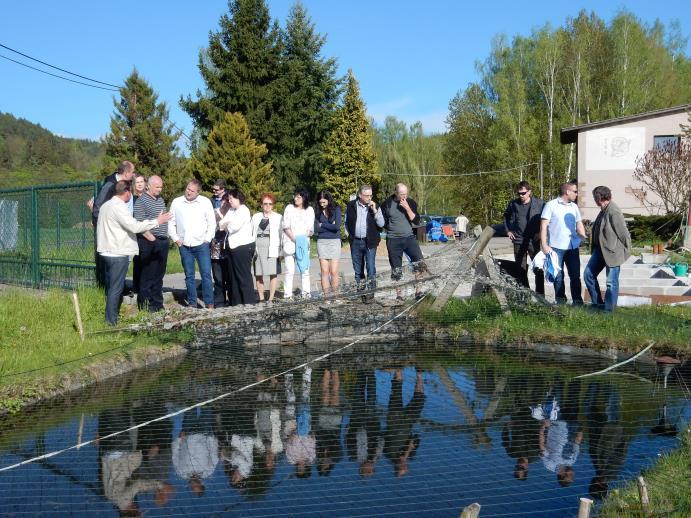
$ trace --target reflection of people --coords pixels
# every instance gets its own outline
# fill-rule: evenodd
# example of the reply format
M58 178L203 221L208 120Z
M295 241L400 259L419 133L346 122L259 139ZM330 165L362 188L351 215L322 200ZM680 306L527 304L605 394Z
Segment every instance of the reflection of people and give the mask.
M250 403L252 399L252 393L240 400L230 398L218 401L215 407L215 431L219 441L220 455L223 461L223 468L228 478L229 484L239 490L245 487L246 481L252 472L254 464L254 456L255 440L257 433L255 426L254 412Z
M540 457L539 438L539 432L541 423L532 418L531 414L527 405L521 405L514 410L505 424L502 430L502 444L510 458L516 459L516 463L514 473L514 477L519 480L527 480L529 467L529 464Z
M586 397L586 409L589 425L589 449L595 472L594 476L589 487L589 493L593 498L600 499L606 495L610 482L616 478L623 465L626 455L629 439L620 421L621 401L620 396L615 386L610 383L595 382L588 386Z
M342 412L340 406L340 377L338 371L327 368L323 372L322 385L322 405L318 417L315 438L316 442L317 470L320 476L329 475L334 466L340 459L340 432L342 420Z
M542 250L546 255L553 251L557 254L560 270L554 281L555 294L557 303L565 303L566 299L563 267L565 266L569 274L572 303L577 306L583 303L581 290L579 246L581 239L586 237L580 211L575 201L578 194L577 184L573 183L565 183L560 186L560 197L546 203L541 216L541 244Z
M383 439L379 418L376 413L376 377L374 372L365 373L364 371L358 371L356 376L355 391L352 404L352 411L346 433L346 443L350 456L358 462L360 475L365 478L374 475L376 463L383 453Z
M205 491L203 480L210 477L214 472L219 460L219 447L218 440L214 434L212 416L207 408L197 408L186 412L183 419L182 430L179 435L172 443L172 458L176 473L181 478L187 480L193 493L201 497Z
M557 474L557 480L562 487L570 485L573 481L575 473L573 468L578 456L583 437L583 433L578 422L580 385L579 380L574 380L569 384L567 396L563 398L563 385L558 383L548 397L548 401L543 409L544 414L539 434L539 442L543 464L545 468Z
M311 382L311 375L312 371L310 367L305 367L302 376L302 390L296 413L294 405L297 399L294 392L292 374L288 374L285 378L286 386L286 399L287 403L286 414L286 426L285 433L287 437L285 448L288 462L296 466L296 475L300 478L309 478L312 466L316 459L316 439L312 430L310 400Z
M391 391L387 417L387 426L385 434L384 452L394 465L394 472L397 477L401 477L408 473L408 463L415 455L419 446L420 440L419 436L412 433L412 428L419 418L422 412L425 400L423 379L420 372L416 372L416 381L412 399L405 407L403 403L403 393L402 374L401 369L397 370L391 383Z
M528 255L532 260L539 250L540 230L540 221L544 203L541 199L533 196L530 184L526 181L521 181L516 186L515 191L517 198L508 203L504 216L504 222L509 239L513 242L515 263L519 270L518 280L523 286L528 287ZM535 272L535 292L544 295L544 271L538 268Z
M630 255L631 245L631 239L622 213L619 207L611 201L612 194L610 189L605 186L598 186L593 191L594 202L602 209L593 223L591 244L592 244L591 257L584 271L584 280L594 307L611 312L616 307L618 298L620 265L624 263ZM604 302L602 296L597 278L602 269L606 269L606 290Z

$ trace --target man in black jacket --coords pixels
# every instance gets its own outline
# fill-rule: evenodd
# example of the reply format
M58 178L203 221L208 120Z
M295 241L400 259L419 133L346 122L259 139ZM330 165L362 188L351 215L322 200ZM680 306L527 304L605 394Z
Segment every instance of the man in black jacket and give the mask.
M112 198L115 192L115 185L121 180L130 182L134 179L135 168L131 161L124 161L119 164L117 171L106 177L102 186L96 197L87 203L92 212L92 222L94 230L94 241L95 255L96 275L97 285L101 287L105 287L105 265L103 260L96 250L97 249L96 236L97 221L101 206Z
M539 250L541 214L544 204L543 200L533 196L530 184L526 181L521 181L516 186L516 192L517 198L508 203L504 216L504 224L509 238L513 242L515 262L518 275L517 280L523 285L529 288L527 258L528 254L532 260ZM544 295L544 274L542 270L535 270L535 285L536 293Z
M394 194L382 204L381 209L384 216L387 235L387 248L391 270L391 276L394 281L402 279L402 259L404 253L408 256L413 265L417 279L426 269L423 259L424 259L414 232L413 225L417 225L420 220L415 200L408 197L408 187L400 182L396 187ZM416 298L422 295L419 286L416 286Z
M372 186L363 184L358 191L358 198L349 202L346 207L345 224L351 251L351 256L358 292L365 289L372 290L376 288L376 250L381 240L379 232L384 225L384 217L381 210L372 199ZM370 301L375 296L371 293L365 296ZM364 267L366 264L367 278L365 283Z

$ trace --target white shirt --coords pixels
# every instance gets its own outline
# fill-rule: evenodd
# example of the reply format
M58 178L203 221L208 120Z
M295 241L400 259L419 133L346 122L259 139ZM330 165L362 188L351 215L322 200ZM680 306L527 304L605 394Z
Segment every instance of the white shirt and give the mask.
M176 438L172 444L172 461L176 472L179 477L186 479L196 475L200 478L207 478L211 476L215 470L219 460L218 440L215 436L197 433Z
M97 250L99 254L112 257L133 256L139 253L136 234L155 228L158 224L156 219L139 222L132 216L126 204L121 198L115 196L103 204L99 212L97 224Z
M290 203L284 211L283 220L283 229L292 229L295 236L301 235L310 237L313 233L315 216L313 208L309 207L303 210L298 210ZM284 252L288 255L295 253L295 243L290 238L286 236L283 241Z
M256 240L252 230L252 222L250 212L246 205L242 204L238 209L230 209L226 214L219 222L219 228L222 230L227 230L227 238L228 246L231 250L243 245L251 244Z
M578 206L573 202L565 202L560 198L556 198L546 203L542 211L541 219L549 221L548 228L548 243L550 247L564 250L578 248L582 239L577 235L577 223L581 221L581 215Z
M205 242L209 243L215 235L216 223L212 203L207 197L199 196L192 201L188 201L184 195L173 200L170 210L172 217L168 224L168 232L171 239L175 242L181 240L183 245L191 247L198 246Z
M469 221L467 217L463 215L459 215L456 219L456 231L465 233L467 228L467 225Z

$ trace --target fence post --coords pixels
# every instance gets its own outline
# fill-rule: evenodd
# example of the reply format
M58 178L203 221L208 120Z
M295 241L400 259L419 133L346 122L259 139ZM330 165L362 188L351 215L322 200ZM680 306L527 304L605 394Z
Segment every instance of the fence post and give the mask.
M61 219L61 204L59 199L57 199L56 202L57 207L55 212L57 220L56 221L56 249L60 251L61 245L61 229L60 225Z
M40 248L39 221L38 192L36 188L32 187L31 190L31 225L32 231L31 254L32 285L35 289L39 287L41 278L40 273Z

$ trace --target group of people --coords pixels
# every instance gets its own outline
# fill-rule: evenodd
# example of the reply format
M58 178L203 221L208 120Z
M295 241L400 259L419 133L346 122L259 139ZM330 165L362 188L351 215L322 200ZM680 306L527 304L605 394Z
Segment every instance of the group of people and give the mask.
M229 188L223 178L214 182L212 197L201 196L202 184L196 179L189 181L183 195L174 199L168 211L162 195L163 181L159 176L144 177L136 174L133 163L125 161L106 179L98 195L89 202L95 227L97 281L106 288L106 323L116 325L130 259L134 257L133 284L139 308L154 312L164 309L162 291L170 240L178 247L185 276L187 306L198 307L196 269L201 277L202 307L209 308L273 302L277 288L278 275L285 269L283 291L285 299L293 296L294 274L300 274L300 296L309 297L311 290L310 263L310 244L312 236L316 237L323 295L330 296L337 292L339 285L339 263L341 255L341 228L343 223L349 241L355 281L366 298L372 298L376 282L376 250L380 242L380 230L387 229L387 247L393 280L401 280L404 253L412 263L418 278L424 271L423 256L413 231L419 220L416 203L408 194L407 185L398 184L394 193L380 205L373 201L371 185L360 185L357 197L346 205L344 219L330 192L324 189L317 194L314 206L310 206L310 194L305 188L297 188L282 215L275 211L276 197L271 193L263 193L259 199L261 210L252 214L241 189ZM265 276L269 278L268 297L264 285Z
M560 187L560 196L546 203L532 194L532 189L528 181L520 181L515 188L516 198L509 203L504 215L504 224L509 238L513 243L518 281L528 287L528 256L532 261L540 252L552 257L557 266L553 280L557 304L567 302L564 278L564 267L569 275L571 297L573 305L583 305L580 275L580 260L579 247L586 234L580 211L577 204L578 188L576 182L563 183ZM598 186L592 192L593 198L600 211L592 225L591 240L591 256L584 271L585 284L594 308L612 312L616 306L619 292L619 278L620 266L631 256L631 239L621 210L612 200L611 190L605 186ZM544 268L534 268L536 293L544 295ZM603 297L597 277L604 268L606 272L606 291Z

